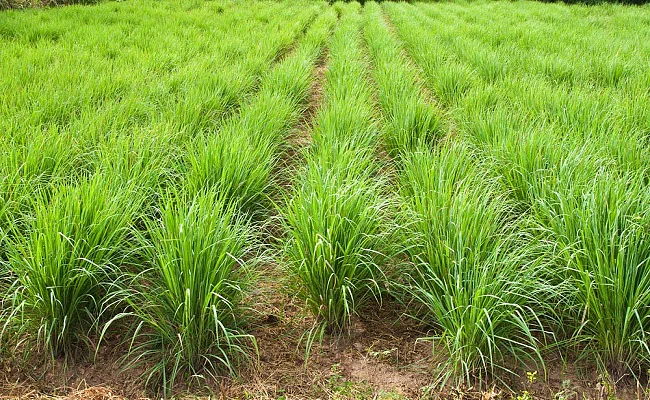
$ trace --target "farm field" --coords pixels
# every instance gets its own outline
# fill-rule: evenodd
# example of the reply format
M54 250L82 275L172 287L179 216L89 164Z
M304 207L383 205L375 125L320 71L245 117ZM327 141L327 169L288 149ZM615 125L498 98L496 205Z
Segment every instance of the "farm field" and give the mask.
M609 4L587 6L526 1L424 2L364 2L192 0L133 0L52 8L0 11L0 398L166 398L315 399L648 399L650 390L650 7Z

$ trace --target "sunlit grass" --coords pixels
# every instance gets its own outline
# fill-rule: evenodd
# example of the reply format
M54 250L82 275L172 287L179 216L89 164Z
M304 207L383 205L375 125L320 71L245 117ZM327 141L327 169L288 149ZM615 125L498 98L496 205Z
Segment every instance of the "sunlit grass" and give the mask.
M215 192L206 191L188 199L179 194L170 194L164 199L160 217L146 221L146 236L140 235L138 239L139 252L142 256L143 270L122 276L112 296L129 305L127 311L116 316L111 323L128 316L132 329L127 339L126 366L142 368L147 383L168 394L178 377L190 378L213 377L223 372L235 374L237 363L243 358L252 357L255 349L255 339L243 331L246 307L241 301L252 285L252 252L255 247L255 240L246 220L238 214L236 207L228 204L227 199Z
M441 112L431 101L427 102L414 69L408 62L399 44L383 20L383 15L379 6L374 2L365 3L364 12L364 31L368 48L374 59L374 77L379 89L380 103L385 116L384 127L385 142L391 156L397 157L401 154L406 154L424 146L433 146L438 138L442 136Z
M513 229L534 245L526 259L552 268L538 276L525 267L531 264L514 256L508 258L519 262L517 279L541 278L550 290L545 300L559 311L545 323L554 331L562 354L597 364L603 374L617 379L630 374L640 381L649 364L646 344L645 267L648 261L645 224L647 216L647 120L637 118L645 112L636 107L637 89L647 83L647 73L638 62L648 56L628 45L638 31L625 6L612 11L612 6L579 7L507 4L502 7L485 4L404 5L384 3L384 7L395 22L398 33L410 55L423 69L429 86L458 123L462 134L457 139L476 144L476 160L492 160L481 170L500 195L492 201L511 204L506 221L521 219L525 222ZM602 23L618 27L606 36L593 27ZM487 21L508 24L500 33L488 28ZM544 303L531 304L534 314L545 315ZM472 210L480 207L468 204L463 221L471 221ZM471 225L494 225L482 211L483 219ZM522 17L509 25L513 11ZM495 237L507 241L510 236L501 232ZM556 27L571 20L568 30ZM521 299L512 304L530 304ZM477 192L472 199L482 199Z
M50 196L37 196L33 201L34 215L26 219L25 227L13 232L8 245L8 259L16 282L8 296L18 310L13 314L12 329L16 335L26 335L32 346L50 351L54 357L71 353L76 347L86 351L90 345L87 339L101 314L108 284L115 278L114 271L134 247L131 226L140 211L140 204L144 198L139 191L138 182L123 181L118 177L97 175L92 179L71 187L64 185L54 188Z
M380 297L380 286L384 280L381 264L385 257L382 253L386 247L386 239L384 217L390 205L382 196L381 183L360 179L356 180L312 164L305 174L294 195L290 200L284 213L287 236L285 253L289 260L289 272L299 283L299 297L304 299L309 310L329 333L339 333L349 326L350 319L370 301Z
M272 1L162 1L134 0L0 12L0 237L0 350L3 360L17 358L47 367L42 360L82 358L127 330L129 334L120 349L126 367L139 368L152 390L171 397L176 383L208 384L254 363L256 346L246 324L257 293L249 290L269 250L288 278L287 294L300 300L314 327L307 332L307 359L314 339L355 333L354 324L371 310L396 299L427 332L439 364L434 377L440 385L508 384L523 363L542 371L550 351L559 352L568 367L577 360L618 384L630 376L643 385L649 369L649 224L650 41L647 8L605 3L591 6L478 0L472 3ZM328 63L323 81L314 81L318 61Z
M515 367L513 360L540 362L539 341L544 335L541 321L547 313L549 306L545 304L544 283L539 279L544 267L534 260L535 250L520 233L520 222L512 216L512 204L500 190L498 183L487 175L484 166L471 160L475 154L461 146L443 146L440 150L415 152L406 157L401 182L403 207L402 230L406 251L413 263L403 268L399 291L404 293L401 297L414 317L430 326L436 326L434 350L439 346L446 350L446 361L437 375L439 384L449 383L471 385L478 379L501 376Z
M383 178L374 176L377 170L374 158L375 141L378 137L372 111L371 90L366 75L366 63L361 53L359 5L337 3L342 18L330 42L330 63L326 76L325 106L314 120L316 124L312 132L313 142L305 170L299 174L294 191L281 211L287 238L284 250L289 266L288 270L306 307L316 319L316 330L309 333L310 341L327 333L340 334L346 332L353 316L357 314L372 300L379 300L381 284L384 280L382 268L386 239L385 217L390 210L390 203L385 195Z

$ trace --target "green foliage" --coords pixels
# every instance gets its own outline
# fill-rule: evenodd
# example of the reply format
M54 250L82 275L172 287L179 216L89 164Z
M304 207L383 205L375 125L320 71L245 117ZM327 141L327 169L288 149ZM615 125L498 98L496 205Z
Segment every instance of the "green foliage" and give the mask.
M230 201L238 203L245 210L258 210L265 197L264 195L269 184L269 178L270 170L275 160L274 147L268 146L255 147L248 136L242 135L243 131L225 131L215 136L196 142L196 150L190 153L190 170L188 177L187 187L191 193L196 193L202 190L215 190Z
M298 118L298 112L308 93L311 70L333 23L333 14L329 12L321 15L309 29L299 44L295 53L277 65L265 76L258 94L242 111L239 116L226 122L216 134L212 133L192 143L189 159L189 169L186 186L192 194L205 189L217 191L231 203L237 203L240 209L252 215L257 214L264 208L269 186L273 183L271 175L281 148L281 144Z
M129 305L127 312L119 314L105 326L104 331L118 320L128 316L133 328L127 359L127 367L142 367L148 383L169 392L179 376L197 378L207 375L212 376L224 371L234 374L237 360L248 357L255 344L254 339L243 331L245 308L241 303L252 282L252 264L255 260L249 256L256 243L247 223L226 200L214 192L201 192L189 200L178 194L166 196L159 218L146 220L147 237L139 235L139 245L145 270L121 276L121 284L113 296Z
M326 77L326 106L315 119L316 125L312 133L314 143L308 158L306 169L298 177L295 190L282 211L287 239L285 251L289 264L289 271L298 288L299 294L316 320L316 331L309 335L311 339L322 336L324 332L340 334L346 330L352 317L373 299L379 299L380 285L384 278L381 267L386 233L384 223L389 204L384 195L384 180L373 176L377 168L373 159L373 140L376 136L374 129L371 93L365 75L367 68L361 54L358 5L337 3L342 17L330 43L330 63Z
M144 270L126 275L113 299L128 305L127 310L115 318L105 327L104 331L121 319L134 320L126 367L144 367L147 382L169 394L179 377L196 379L213 378L225 372L234 375L240 362L249 360L256 346L254 338L243 331L247 308L241 301L247 295L253 276L252 266L259 256L251 251L260 245L249 227L249 218L258 216L271 183L271 175L282 141L290 126L295 123L300 104L305 98L312 66L333 21L333 14L328 12L317 18L300 42L295 53L283 60L268 72L261 84L260 91L236 117L224 122L218 132L208 134L190 145L188 175L180 183L180 189L167 197L157 219L146 221L140 237Z
M8 295L16 309L10 322L17 335L26 335L31 344L50 350L53 356L69 354L71 349L78 346L89 347L87 340L90 330L100 317L106 293L106 287L115 277L113 273L133 246L130 227L140 211L139 203L143 197L138 191L137 182L123 181L117 177L99 175L76 186L61 186L54 189L50 199L40 196L33 200L34 216L26 220L26 227L12 234L8 248L9 265L16 281L12 286L13 292Z
M341 332L347 325L351 316L371 300L380 296L380 284L384 279L380 266L384 257L381 253L385 248L385 228L383 218L389 204L383 199L380 183L361 180L349 180L345 177L312 164L303 177L300 184L284 212L287 240L285 251L290 263L290 273L299 283L299 296L304 299L310 312L324 324L328 332Z
M98 335L110 338L117 329L128 329L126 366L141 368L152 387L172 396L175 382L233 374L254 354L255 342L245 328L253 270L269 241L280 244L279 258L315 323L308 339L346 332L355 316L384 299L386 287L431 334L429 340L446 354L437 383L473 384L495 378L505 382L518 361L537 362L549 347L566 357L575 354L615 383L626 373L643 382L650 366L648 265L650 108L648 104L650 37L647 8L608 4L588 6L526 2L391 2L253 1L243 6L230 0L131 1L39 9L0 11L0 353L9 360L23 349L38 364L44 352L69 358L95 347ZM329 391L342 396L364 396L366 391L335 381ZM321 105L314 67L319 60L327 63ZM307 142L300 165L289 160L295 153L294 133ZM32 6L32 1L10 0L12 8Z
M533 212L539 216L539 229L554 240L551 252L557 256L557 265L568 285L567 297L574 308L572 313L562 322L568 326L582 349L583 356L596 359L601 366L617 377L630 373L640 379L650 362L650 350L647 345L647 338L650 331L650 273L646 267L650 261L650 248L647 244L647 228L650 221L650 192L643 173L627 174L619 176L602 172L580 194L572 193L571 189L557 190L545 197L536 199Z
M508 371L508 356L524 360L541 361L537 331L542 330L540 318L548 307L544 301L543 283L539 278L540 264L531 260L533 248L519 232L520 224L510 216L512 205L499 190L498 184L486 174L484 166L472 162L472 151L455 144L430 153L426 151L412 153L405 160L401 182L403 205L402 240L415 269L407 265L402 272L404 284L398 285L404 294L402 298L416 318L426 324L439 327L440 333L431 338L446 349L448 359L438 375L439 382L471 385L475 379Z
M557 313L547 313L544 304L511 299L513 305L529 307L562 341L557 344L564 353L568 342L586 359L597 363L603 373L618 377L628 373L640 379L648 365L646 300L647 228L647 133L650 120L637 118L639 110L629 101L647 81L647 73L636 67L641 60L639 50L628 47L629 40L639 33L637 20L622 6L571 7L556 5L503 3L497 8L478 3L462 6L455 4L424 4L410 5L383 3L408 51L422 68L430 89L452 113L460 129L458 140L475 144L479 161L482 182L491 182L492 202L510 204L503 211L507 217L501 224L489 218L491 214L477 204L469 203L462 223L451 226L508 227L512 232L493 232L496 241L514 242L521 252L506 258L519 263L517 279L535 279L548 289L537 297L556 307ZM500 34L488 27L487 22L508 25ZM601 34L593 25L617 26L607 34ZM480 249L479 244L467 240L474 234L462 236L470 249ZM518 23L509 23L513 11L522 17ZM474 201L484 198L480 192L472 194ZM473 222L470 209L482 218ZM419 229L436 227L438 221ZM450 250L466 254L451 245ZM542 21L532 16L544 14ZM562 24L571 28L557 30Z
M423 100L424 95L417 79L413 66L408 63L402 53L399 45L382 19L381 9L375 2L370 2L365 5L364 30L369 49L374 59L374 74L379 90L380 103L385 115L385 141L390 154L395 158L401 153L407 153L415 150L425 145L433 145L435 141L441 134L441 112Z

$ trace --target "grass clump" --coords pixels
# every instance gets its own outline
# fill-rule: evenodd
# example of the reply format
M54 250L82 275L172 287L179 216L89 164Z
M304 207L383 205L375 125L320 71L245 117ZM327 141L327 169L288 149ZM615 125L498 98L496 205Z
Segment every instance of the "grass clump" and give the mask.
M77 185L65 185L54 188L51 197L37 196L33 201L34 215L26 221L26 228L12 233L8 248L9 267L16 281L12 285L14 290L8 295L16 309L9 324L16 335L27 339L34 347L48 349L53 356L70 355L74 349L84 349L89 348L88 335L102 313L108 285L114 278L114 271L132 248L131 225L139 211L139 196L136 187L130 183L102 175L98 175Z
M191 152L189 158L190 170L187 176L186 186L190 193L198 193L205 190L217 191L225 199L238 205L241 210L253 212L259 210L265 199L266 190L269 184L269 176L276 157L275 148L270 146L255 146L248 137L242 136L240 132L232 130L223 132L213 137L209 137L198 142L205 143Z
M379 298L380 284L384 279L380 266L384 257L381 252L386 248L384 216L389 204L382 196L381 185L376 182L360 180L346 180L335 172L315 167L308 170L284 212L285 227L287 234L285 253L288 257L291 275L299 282L299 296L304 299L310 312L322 323L321 327L329 333L341 333L349 323L352 316L371 300Z
M405 248L413 265L403 270L403 283L398 286L411 315L427 325L436 327L437 334L429 339L446 350L447 357L438 374L439 384L449 383L473 385L477 379L509 372L507 358L541 362L537 332L541 329L540 316L546 309L538 289L543 286L538 273L540 266L530 261L530 250L517 230L519 222L510 215L511 204L484 170L472 162L473 153L461 145L440 148L434 152L425 151L413 153L405 159L401 182L403 207L402 219Z
M255 343L254 339L242 331L246 313L242 301L251 284L253 275L251 267L255 259L250 253L256 242L246 220L222 197L214 191L205 191L187 199L180 195L168 195L157 218L146 220L147 235L139 235L139 242L144 270L124 275L120 289L114 296L128 305L127 311L118 315L105 326L104 333L121 318L129 317L132 328L128 353L125 357L126 367L143 367L147 383L167 394L179 377L196 379L214 377L222 373L235 374L238 362L247 358Z
M571 307L564 320L563 328L569 330L583 357L596 360L600 368L607 371L615 379L630 374L640 380L650 364L650 350L647 345L650 332L650 273L647 266L650 261L650 248L648 244L648 228L650 221L650 194L643 173L625 174L618 176L602 171L580 194L567 189L555 191L545 198L536 199L534 210L538 223L538 229L553 240L553 248L548 250L557 257L556 262L562 278L568 283L566 296Z

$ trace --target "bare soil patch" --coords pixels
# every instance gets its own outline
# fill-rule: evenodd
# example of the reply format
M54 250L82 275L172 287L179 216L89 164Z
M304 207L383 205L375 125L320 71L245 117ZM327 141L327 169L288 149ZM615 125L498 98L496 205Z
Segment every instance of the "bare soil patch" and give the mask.
M433 368L437 363L432 353L431 343L417 340L427 335L412 320L400 318L401 310L391 303L385 303L383 308L364 310L364 318L356 318L349 333L340 338L326 338L322 343L314 345L310 358L306 364L303 334L312 327L313 319L307 314L299 300L289 294L293 292L286 279L286 274L276 263L263 266L259 287L253 291L250 300L254 307L251 333L256 337L259 350L259 361L255 367L244 371L237 380L226 379L216 382L207 382L200 388L179 385L178 398L265 399L472 399L482 400L513 399L527 392L531 399L605 399L614 398L628 400L648 398L646 393L631 383L621 382L615 392L602 381L595 371L582 368L576 362L547 361L548 378L544 380L543 371L538 371L534 382L528 381L526 368L518 371L519 378L511 382L512 392L498 386L486 386L481 390L469 388L446 388L438 391L432 387ZM0 371L0 399L122 400L156 398L145 391L139 370L121 372L117 361L124 351L119 337L112 337L111 344L98 353L97 361L88 360L65 364L62 359L49 366L28 364L20 368L6 360Z

